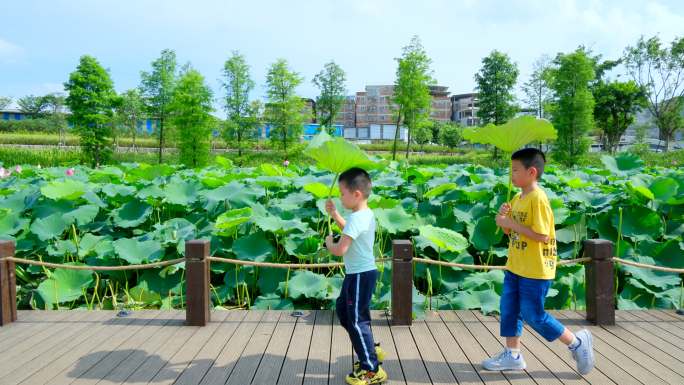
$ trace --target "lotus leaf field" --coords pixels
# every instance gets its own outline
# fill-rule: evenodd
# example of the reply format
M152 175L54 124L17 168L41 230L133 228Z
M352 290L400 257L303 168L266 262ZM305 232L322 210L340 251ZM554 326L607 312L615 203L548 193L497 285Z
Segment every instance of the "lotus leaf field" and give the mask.
M192 239L210 239L212 255L254 261L291 262L322 262L337 261L321 246L329 224L323 207L337 174L324 168L264 164L256 168L236 168L229 160L219 157L214 165L195 170L166 165L127 164L91 169L38 168L29 165L0 180L0 238L16 240L18 257L68 264L103 265L141 264L178 258L184 254L184 241ZM604 168L564 169L548 166L542 182L555 212L559 259L579 258L583 238L602 238L616 242L616 254L623 258L670 267L684 268L684 168L646 168L637 156L627 154L603 158ZM389 162L371 172L375 189L369 203L377 218L376 258L390 257L392 239L413 239L417 256L454 262L499 265L505 264L507 237L495 228L494 215L508 192L508 170L466 165L419 167L402 162ZM19 308L177 308L184 307L184 265L137 271L97 272L17 266ZM211 263L212 304L218 308L247 307L262 309L333 308L343 277L341 269L297 270L248 267ZM501 270L473 271L415 264L414 309L417 315L426 309L480 309L485 312L497 311L503 278ZM679 309L682 298L682 281L680 275L620 266L616 269L618 307L622 309L659 307ZM547 302L547 308L584 308L584 266L560 266ZM391 263L378 263L381 272L372 305L376 310L390 307Z

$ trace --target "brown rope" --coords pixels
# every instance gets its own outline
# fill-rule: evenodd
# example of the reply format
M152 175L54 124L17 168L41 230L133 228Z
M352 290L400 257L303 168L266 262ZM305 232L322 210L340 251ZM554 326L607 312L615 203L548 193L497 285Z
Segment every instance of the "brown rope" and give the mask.
M622 264L641 268L645 268L653 270L667 272L676 273L680 273L680 274L684 273L684 269L672 268L641 263L627 260L615 257L611 258L616 262Z
M5 260L17 263L52 268L58 268L70 270L80 270L105 271L141 270L174 265L185 261L185 258L181 258L167 261L162 261L153 263L121 266L101 266L79 265L69 265L45 262L12 257L6 257Z
M504 266L490 265L480 265L468 264L454 263L445 261L441 261L424 258L413 258L413 262L426 264L439 265L449 267L454 267L466 269L478 269L482 270L486 269L490 270L504 270L508 269Z
M507 270L506 266L490 265L481 265L467 264L455 263L443 261L439 261L430 259L422 258L416 258L412 259L417 263L420 263L438 265L450 267L455 267L464 269L487 270ZM568 260L562 260L557 263L559 265L567 265L586 262L591 260L591 258L586 257L580 258Z
M207 257L208 260L215 262L261 267L265 267L289 269L297 269L320 268L326 268L343 267L344 263L339 262L333 263L304 263L298 264L282 263L260 262L241 260L217 257ZM391 258L385 258L374 261L377 263L391 261Z
M589 257L581 257L583 258L579 258L567 260L562 260L558 261L557 265L569 265L574 264L587 262L591 261L591 258Z

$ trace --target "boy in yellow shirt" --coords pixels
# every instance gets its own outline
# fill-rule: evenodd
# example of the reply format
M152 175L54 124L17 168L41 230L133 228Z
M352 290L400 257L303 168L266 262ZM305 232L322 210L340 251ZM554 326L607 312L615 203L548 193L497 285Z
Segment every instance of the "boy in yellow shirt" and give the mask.
M509 202L502 205L496 218L496 222L510 238L507 263L500 305L500 335L506 338L506 347L504 351L482 362L483 367L488 370L523 370L527 367L520 351L520 337L522 333L524 321L549 342L558 339L568 346L577 364L579 374L588 374L594 366L593 342L591 334L586 328L574 334L544 310L544 302L555 275L557 254L553 214L546 195L537 182L543 173L546 159L542 151L532 148L526 148L512 154L512 183L523 190Z

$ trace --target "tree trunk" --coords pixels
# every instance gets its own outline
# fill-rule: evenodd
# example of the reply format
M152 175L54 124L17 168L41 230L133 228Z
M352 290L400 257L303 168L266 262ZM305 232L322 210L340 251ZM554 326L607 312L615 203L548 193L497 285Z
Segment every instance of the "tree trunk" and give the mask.
M400 132L401 112L401 108L398 113L397 122L395 130L395 135L392 154L392 160L396 160L397 143L400 136Z
M408 127L407 125L407 140L406 155L406 159L410 158L409 157L410 148L411 138L411 127Z
M159 145L158 160L160 165L162 163L162 159L163 139L163 125L164 121L163 117L160 117L159 137Z

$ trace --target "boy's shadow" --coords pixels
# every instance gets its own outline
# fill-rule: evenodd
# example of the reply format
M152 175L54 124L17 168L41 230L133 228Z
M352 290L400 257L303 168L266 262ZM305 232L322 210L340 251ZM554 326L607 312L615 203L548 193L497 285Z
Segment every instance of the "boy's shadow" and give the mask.
M351 358L347 356L330 361L304 357L300 359L266 353L245 356L241 355L229 362L218 364L215 359L202 359L173 363L157 354L140 349L127 349L123 350L103 350L92 352L79 358L75 366L67 375L71 378L98 380L105 378L109 381L120 383L156 383L160 382L183 383L192 378L192 383L226 383L230 378L230 383L263 385L281 383L297 382L301 383L304 378L327 379L329 384L344 383L347 369L351 371ZM429 370L433 368L444 367L444 361L436 362L418 359L398 360L385 360L384 367L388 372L389 377L415 383L428 384L450 382L454 378L473 378L474 381L466 380L462 383L482 383L478 376L473 377L473 366L468 362L449 363L449 370ZM572 373L551 373L546 371L536 372L528 371L535 379L577 379L577 375ZM163 321L156 321L129 319L128 324L160 325ZM314 317L310 314L306 314L296 322L308 325L314 325ZM182 320L171 320L168 325L182 327ZM111 364L112 369L98 370L99 365ZM511 374L512 378L528 377L525 373ZM124 323L122 319L112 319L104 323ZM296 341L290 341L289 352L296 348ZM315 349L315 341L311 340L311 349ZM477 371L483 371L479 365L475 363ZM229 345L222 349L230 349Z

